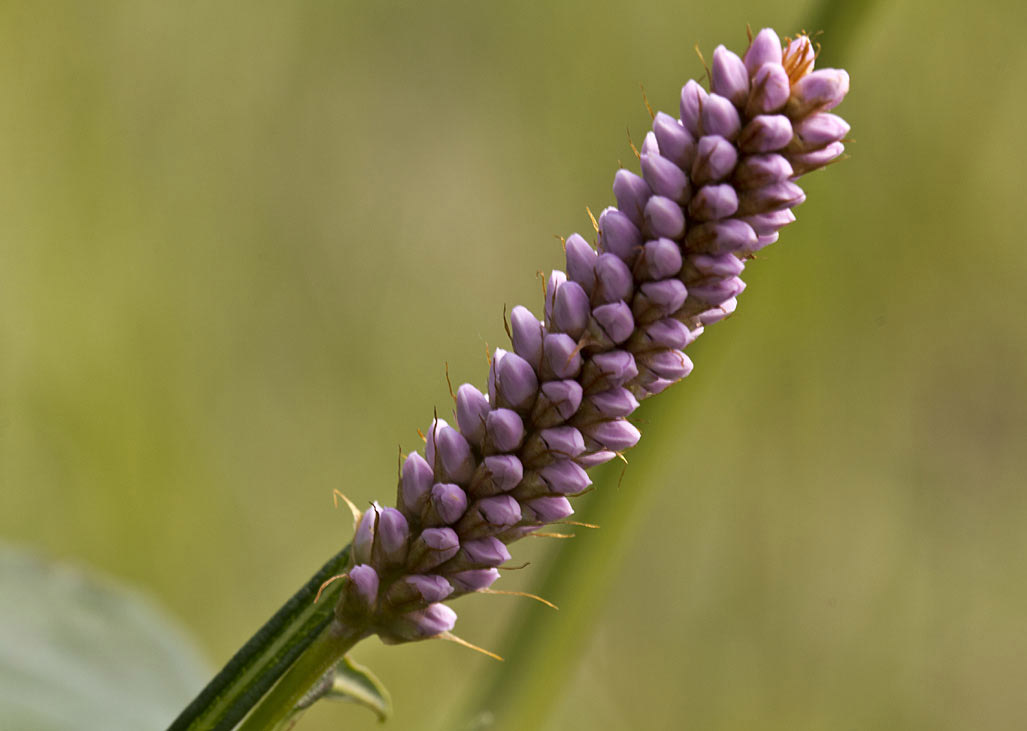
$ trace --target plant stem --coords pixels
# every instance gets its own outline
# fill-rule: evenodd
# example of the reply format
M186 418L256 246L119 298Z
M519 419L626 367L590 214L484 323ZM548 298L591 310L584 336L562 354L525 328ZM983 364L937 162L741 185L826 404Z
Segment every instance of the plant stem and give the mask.
M328 586L317 603L313 601L321 585L328 579L345 571L349 563L350 546L346 546L335 555L252 636L169 727L167 731L228 731L236 726L290 667L333 621L336 600L342 587L342 581Z
M349 629L337 621L332 621L304 651L288 671L267 695L260 702L239 728L239 731L268 731L278 728L279 724L289 716L305 693L361 639L367 636L367 632Z

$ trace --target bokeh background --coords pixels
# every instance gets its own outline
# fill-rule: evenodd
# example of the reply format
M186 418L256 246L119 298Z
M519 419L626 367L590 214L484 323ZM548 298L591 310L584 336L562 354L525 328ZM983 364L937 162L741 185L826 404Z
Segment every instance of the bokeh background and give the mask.
M505 578L506 589L544 590L562 612L506 596L460 600L460 635L511 657L504 666L441 641L390 649L369 640L354 651L393 691L396 729L458 728L484 703L507 729L1013 729L1027 719L1027 448L1027 247L1024 243L1026 12L1021 2L758 3L156 2L0 2L0 538L109 573L145 591L185 622L216 668L351 534L346 511L332 509L333 487L361 503L394 497L397 448L414 449L434 410L449 413L444 362L456 382L484 383L486 346L503 345L502 307L541 302L537 270L562 266L557 234L591 230L584 208L609 205L615 167L635 164L624 129L639 143L648 122L638 84L657 109L675 110L681 83L703 73L692 46L745 48L745 26L822 30L823 62L849 68L853 92L839 111L852 123L851 159L805 181L809 198L780 242L749 267L738 313L692 346L695 374L639 413L644 442L579 505L604 526L571 542L522 541L513 554L532 565ZM374 728L370 712L324 703L305 717L301 729Z

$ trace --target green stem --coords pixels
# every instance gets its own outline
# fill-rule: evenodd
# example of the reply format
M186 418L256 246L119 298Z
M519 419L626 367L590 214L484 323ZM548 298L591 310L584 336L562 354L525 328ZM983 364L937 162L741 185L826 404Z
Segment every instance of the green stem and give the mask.
M337 621L332 621L307 648L271 691L260 702L239 728L239 731L269 731L277 728L293 711L300 700L314 684L318 682L330 668L340 661L347 651L368 633L364 631L356 631L346 627Z
M347 546L334 556L253 635L169 727L167 731L228 731L235 727L330 624L334 617L334 607L343 582L328 585L316 605L313 600L326 580L345 571L349 564L349 546Z

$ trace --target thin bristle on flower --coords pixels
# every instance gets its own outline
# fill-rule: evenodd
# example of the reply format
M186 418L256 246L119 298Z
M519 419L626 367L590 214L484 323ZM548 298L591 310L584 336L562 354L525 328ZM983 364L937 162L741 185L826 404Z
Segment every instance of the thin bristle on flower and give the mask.
M342 624L378 634L389 644L436 637L449 638L457 616L444 602L466 593L502 593L489 589L510 556L506 545L527 535L570 537L538 529L565 521L574 512L569 499L592 488L587 469L615 458L637 443L642 434L628 419L642 401L689 375L693 364L684 351L712 324L734 313L745 285L740 276L748 259L777 240L780 229L796 219L792 209L806 199L797 178L839 158L850 126L832 112L849 90L844 70L814 69L814 47L805 33L783 45L774 30L760 30L742 57L719 45L707 67L709 89L691 80L682 88L679 117L659 112L637 153L641 174L618 169L612 186L617 205L590 217L599 238L595 249L578 233L564 239L566 270L542 276L543 318L518 305L510 310L507 331L512 345L491 354L485 392L468 383L453 391L455 427L435 416L424 436L424 453L412 452L402 462L396 509L373 504L358 520L349 571L335 615Z

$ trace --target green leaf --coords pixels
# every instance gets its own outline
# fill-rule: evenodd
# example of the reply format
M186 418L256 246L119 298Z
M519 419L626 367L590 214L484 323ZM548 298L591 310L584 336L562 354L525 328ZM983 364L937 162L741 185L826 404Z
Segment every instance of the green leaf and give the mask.
M337 665L326 673L322 678L299 702L284 727L289 729L301 713L322 698L356 703L374 712L380 722L384 723L392 713L391 698L386 688L370 670L344 657Z
M209 676L210 671L181 627L146 598L88 570L42 559L30 552L0 545L0 729L74 730L163 729Z

